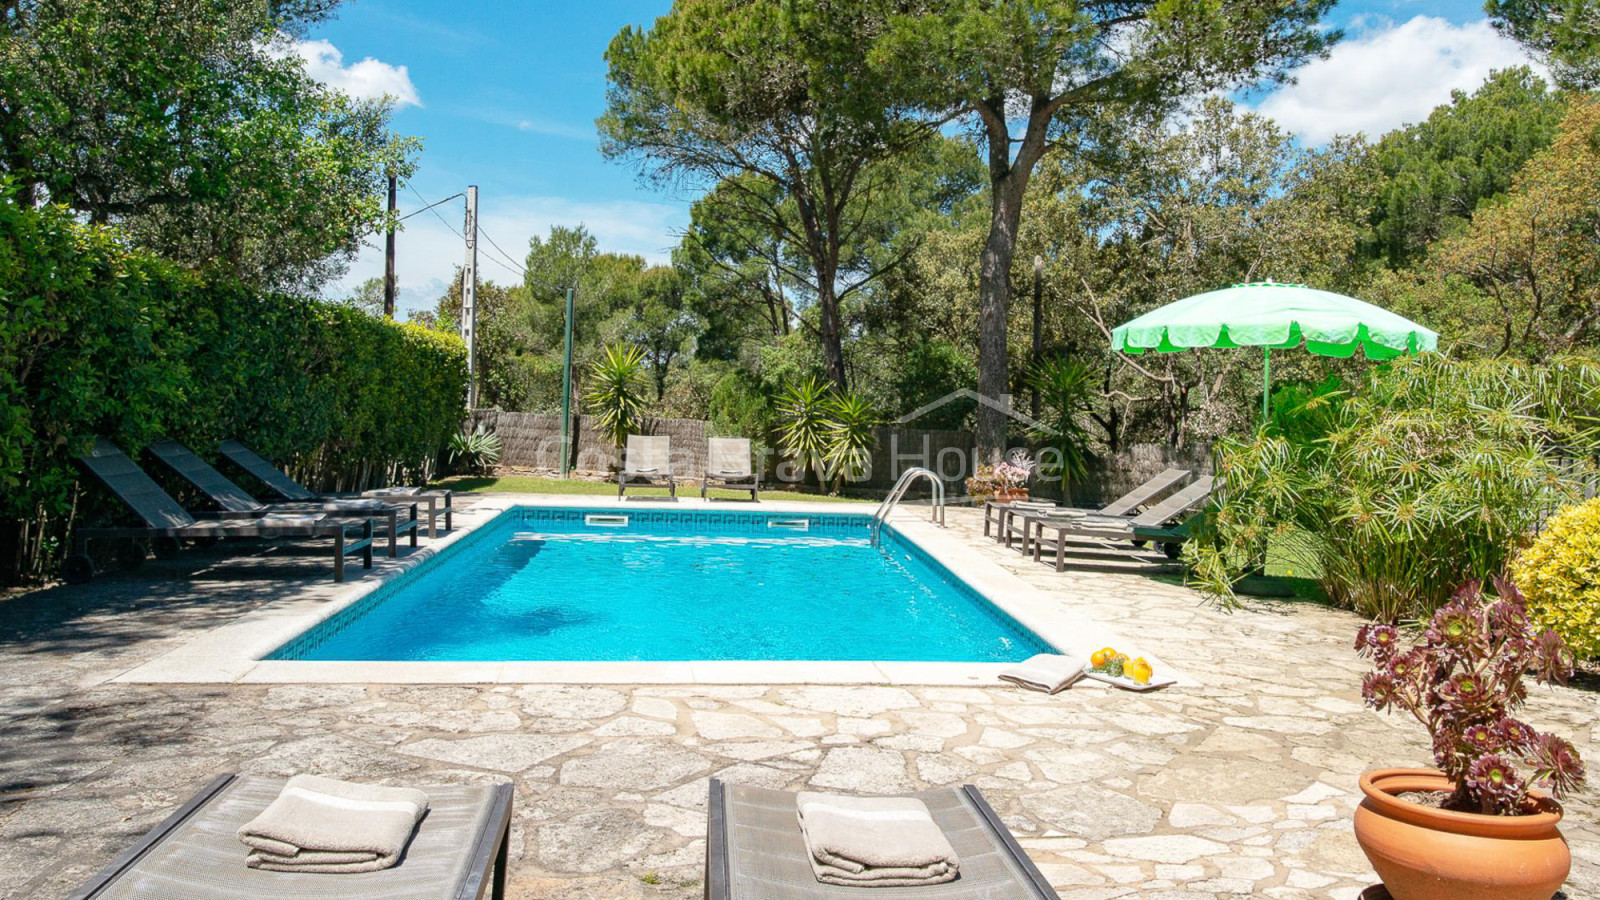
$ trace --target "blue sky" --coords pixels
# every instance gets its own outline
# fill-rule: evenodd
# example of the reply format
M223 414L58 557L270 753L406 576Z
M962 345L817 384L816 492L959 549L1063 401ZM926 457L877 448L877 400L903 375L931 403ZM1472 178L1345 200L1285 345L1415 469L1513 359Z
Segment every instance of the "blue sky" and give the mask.
M390 94L401 100L394 127L425 140L419 171L399 197L402 214L476 183L480 189L480 218L484 231L520 265L530 236L546 233L551 224L586 224L603 248L665 262L693 198L662 193L641 185L633 169L601 158L592 122L604 109L605 67L602 55L610 39L626 24L647 25L670 8L670 0L593 0L577 4L491 0L352 0L296 47L313 76L358 95ZM1350 34L1330 59L1302 69L1299 84L1250 101L1314 145L1334 134L1362 130L1372 135L1422 117L1454 88L1472 88L1491 70L1522 61L1520 50L1488 29L1478 2L1361 0L1340 4L1329 21ZM431 308L462 257L460 200L438 207L446 223L426 212L411 218L398 239L397 263L402 309ZM331 293L338 294L382 271L381 251L368 249ZM485 246L481 277L503 282L520 280Z

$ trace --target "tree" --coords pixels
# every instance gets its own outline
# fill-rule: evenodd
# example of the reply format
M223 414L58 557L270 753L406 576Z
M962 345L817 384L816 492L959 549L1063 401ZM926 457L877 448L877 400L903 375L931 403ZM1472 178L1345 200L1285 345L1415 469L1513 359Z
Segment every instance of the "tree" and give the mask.
M847 248L857 241L861 206L877 193L896 189L892 170L875 166L930 136L932 130L901 115L883 80L872 73L861 49L882 21L876 3L859 0L680 0L648 31L627 27L612 42L606 55L609 66L608 112L598 121L607 158L634 158L659 183L689 181L723 189L720 205L760 247L777 237L801 250L811 272L805 277L792 267L785 272L812 293L819 312L818 331L828 378L842 390L846 383L840 298L899 262L897 258L853 261L869 263L864 269L846 259ZM785 269L781 254L772 261Z
M1600 151L1593 138L1600 129L1600 101L1589 95L1574 95L1553 144L1536 154L1517 175L1504 199L1477 209L1467 233L1440 243L1428 261L1440 274L1460 276L1479 289L1492 304L1486 319L1499 336L1498 352L1541 360L1600 339L1600 212L1593 200L1600 191Z
M1496 72L1471 95L1456 90L1450 103L1436 108L1425 121L1388 133L1374 147L1374 161L1385 178L1371 216L1372 233L1360 249L1364 258L1384 260L1391 268L1401 268L1420 259L1432 242L1462 230L1479 204L1502 194L1511 184L1512 177L1530 157L1549 144L1567 107L1559 94L1547 90L1546 83L1525 66Z
M1087 127L1073 152L1054 152L1041 163L1022 227L1023 258L1045 258L1046 348L1093 366L1100 377L1090 416L1100 441L1113 451L1128 441L1151 440L1178 446L1252 424L1259 408L1260 355L1226 351L1122 356L1109 352L1110 329L1155 308L1192 294L1251 280L1302 282L1333 290L1349 290L1361 273L1353 259L1377 182L1362 142L1344 137L1321 149L1305 150L1270 120L1211 97L1180 126L1171 118L1111 114ZM1326 363L1303 353L1273 357L1280 374L1319 376ZM1028 346L1028 323L1017 317L1008 336L1014 349Z
M386 174L410 175L417 144L389 133L389 104L355 101L308 78L299 59L285 53L281 42L328 16L336 0L247 0L224 4L203 0L151 3L138 0L15 0L0 18L0 169L12 181L23 204L63 203L93 221L123 223L138 245L193 267L216 268L262 288L314 288L340 272L359 246L359 239L387 223L380 187Z
M1600 86L1600 6L1591 0L1486 0L1485 9L1497 29L1521 43L1548 65L1558 85L1574 90L1591 90Z
M1334 0L1258 0L1224 3L1179 3L1151 0L900 0L870 52L881 76L933 123L968 117L981 140L990 182L990 222L981 260L978 391L994 398L1010 393L1007 335L1011 269L1028 180L1056 136L1073 133L1089 118L1107 110L1159 106L1178 99L1262 79L1283 80L1291 67L1322 53L1339 32L1322 30L1317 24ZM979 452L994 462L1004 448L1006 415L986 405L978 409Z
M374 277L365 280L356 287L342 302L355 307L375 317L382 317L384 313L385 279L381 277ZM459 289L457 295L457 307L459 310Z

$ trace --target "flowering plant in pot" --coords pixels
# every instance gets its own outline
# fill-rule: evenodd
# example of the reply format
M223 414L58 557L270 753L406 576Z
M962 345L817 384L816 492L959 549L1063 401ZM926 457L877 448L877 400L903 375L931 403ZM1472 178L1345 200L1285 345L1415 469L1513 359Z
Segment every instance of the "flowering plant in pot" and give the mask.
M1534 630L1521 595L1512 583L1497 579L1495 594L1486 593L1479 582L1469 583L1434 614L1418 639L1403 647L1400 630L1390 624L1368 624L1357 633L1356 648L1376 664L1362 684L1365 703L1380 711L1406 711L1427 729L1437 770L1388 769L1365 772L1360 781L1365 798L1356 815L1356 837L1395 900L1549 900L1570 871L1570 853L1557 827L1562 814L1558 799L1584 785L1585 770L1574 745L1557 735L1540 732L1512 715L1528 698L1528 676L1545 685L1564 682L1573 670L1573 655L1556 632Z
M965 482L969 495L980 501L991 498L1002 501L1027 498L1029 493L1027 486L1031 473L1031 467L1008 461L1003 461L995 465L979 467L973 476L968 478Z

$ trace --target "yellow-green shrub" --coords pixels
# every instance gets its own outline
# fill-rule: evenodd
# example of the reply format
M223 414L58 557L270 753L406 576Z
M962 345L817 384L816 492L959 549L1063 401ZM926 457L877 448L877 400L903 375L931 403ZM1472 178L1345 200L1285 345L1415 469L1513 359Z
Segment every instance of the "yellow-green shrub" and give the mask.
M1552 518L1532 545L1514 560L1512 570L1515 581L1527 599L1531 615L1538 625L1558 631L1580 659L1600 658L1600 497L1564 509Z

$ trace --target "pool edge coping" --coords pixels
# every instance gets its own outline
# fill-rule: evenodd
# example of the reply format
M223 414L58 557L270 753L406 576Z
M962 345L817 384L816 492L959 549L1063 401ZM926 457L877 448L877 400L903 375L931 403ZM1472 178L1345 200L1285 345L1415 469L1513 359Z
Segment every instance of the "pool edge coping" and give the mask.
M355 585L317 582L200 634L186 643L111 678L114 683L159 684L609 684L671 685L800 684L938 686L997 686L999 673L1014 663L883 661L738 660L606 662L580 661L464 661L434 662L271 660L264 658L286 643L428 561L510 509L523 506L673 510L726 509L760 513L867 514L866 505L775 500L752 504L689 498L616 500L597 496L496 493L456 513L453 531L400 559L374 559L374 571ZM1054 648L1070 648L1085 655L1096 646L1129 646L1115 630L1077 610L1071 610L926 518L926 507L902 507L892 517L893 528L998 609ZM1181 687L1198 684L1150 652L1144 655Z

